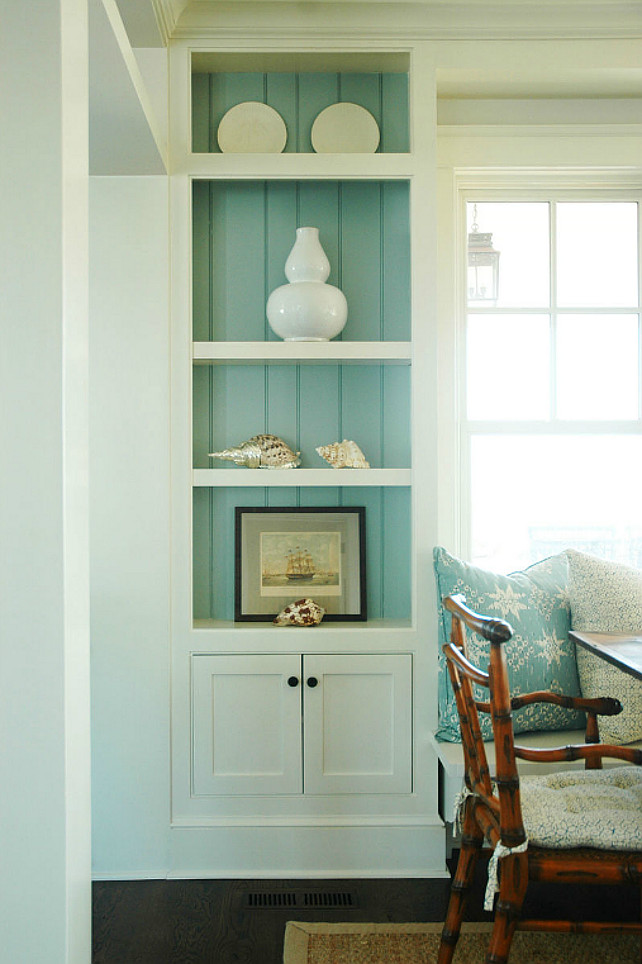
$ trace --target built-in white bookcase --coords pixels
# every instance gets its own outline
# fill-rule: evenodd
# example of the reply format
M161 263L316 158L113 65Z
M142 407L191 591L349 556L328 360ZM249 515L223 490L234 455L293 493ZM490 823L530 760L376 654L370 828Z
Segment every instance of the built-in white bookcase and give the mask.
M413 822L436 828L426 774L415 769L422 755L413 740L427 714L415 704L418 687L426 689L427 654L418 636L416 579L419 569L416 530L424 511L417 488L413 446L417 356L414 315L422 287L414 282L413 212L421 202L410 112L413 87L410 51L212 50L179 45L172 51L173 211L173 524L173 814L175 826L332 826L339 814L349 825L383 821L392 832ZM234 621L234 520L236 507L365 506L366 515L368 621L324 623L310 630ZM326 343L284 343L270 330L264 309L270 292L285 281L283 269L298 226L316 226L332 267L329 281L342 289L348 301L348 320L341 337ZM282 154L226 154L219 151L215 132L226 111L241 101L266 102L283 116L289 135ZM341 100L356 102L373 114L382 134L375 154L314 154L310 141L311 124L322 109ZM299 469L264 471L212 460L207 453L233 446L259 433L277 434L302 455ZM372 468L332 470L315 448L345 438L358 442Z

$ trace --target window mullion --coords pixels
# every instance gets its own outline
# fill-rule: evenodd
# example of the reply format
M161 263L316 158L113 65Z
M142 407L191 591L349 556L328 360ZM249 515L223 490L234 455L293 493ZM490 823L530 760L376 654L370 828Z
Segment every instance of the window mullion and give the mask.
M550 419L554 421L557 417L557 384L558 380L557 359L557 210L555 200L549 200L549 255L550 301L550 373L549 377L550 383L549 389L550 395Z
M640 248L642 237L642 204L639 199L637 203L638 225L637 239L638 257L638 310L637 314L638 318L638 420L642 420L642 260Z

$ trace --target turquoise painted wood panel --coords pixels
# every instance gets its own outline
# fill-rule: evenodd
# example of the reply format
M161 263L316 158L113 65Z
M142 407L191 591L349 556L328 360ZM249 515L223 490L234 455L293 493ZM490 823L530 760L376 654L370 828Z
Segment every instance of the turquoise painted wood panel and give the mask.
M409 134L409 79L407 73L381 74L382 121L381 126L381 140L380 149L383 152L402 153L410 151Z
M197 488L193 490L193 578L192 585L194 618L211 618L211 614L214 610L214 591L211 560L212 556L213 508L212 502L213 489Z
M195 489L193 504L194 534L194 618L233 620L234 576L234 515L236 506L331 506L335 505L366 506L367 588L369 618L410 618L409 569L411 531L410 526L410 494L408 488L384 489L365 487L334 488L330 487L264 489L235 487L227 489Z
M381 255L382 235L381 202L383 186L377 183L358 182L343 184L341 202L341 255L342 261L341 286L348 302L348 320L342 336L347 340L378 340L382 337L383 321L381 310L382 298L382 274L383 264Z
M352 366L344 365L342 369L342 416L341 437L355 441L362 450L373 468L384 467L381 410L381 370L379 366Z
M209 152L210 124L210 74L194 74L192 78L192 150L196 153L202 153Z
M270 292L285 282L284 265L296 237L297 226L318 226L321 240L332 267L328 282L340 286L348 300L348 320L341 338L348 340L407 340L410 336L409 193L406 183L324 182L288 182L196 182L194 186L194 335L198 340L263 340L276 338L266 320L265 306Z
M382 366L381 418L383 457L383 467L411 468L410 434L411 430L411 407L409 371L399 366Z
M284 153L294 153L299 152L299 122L298 111L299 95L297 79L296 75L291 73L269 73L266 78L266 103L278 112L286 125L287 137Z
M298 187L297 196L298 221L296 226L311 226L319 228L319 238L330 263L330 272L327 283L342 287L341 226L341 195L344 185L337 182L317 182L311 183L301 182ZM294 231L291 236L292 241L296 240Z
M197 468L211 468L211 461L208 457L215 437L219 437L223 434L224 428L214 417L212 398L213 373L209 368L197 366L193 372L192 391L193 413L193 429L192 433L193 447L193 465Z
M328 465L316 452L316 447L341 440L341 366L300 366L299 385L300 393L299 416L299 444L302 455L302 466L310 468L322 468Z
M320 74L299 74L299 151L304 152L312 152L311 135L312 126L315 119L322 110L334 103L338 102L340 98L340 80L339 75L330 73Z
M224 423L222 444L215 438L217 449L228 447L244 441L257 434L264 433L268 430L266 408L266 385L265 372L263 366L232 366L224 368L217 366L214 372L214 388L212 400L213 411L223 413ZM224 467L232 467L231 462Z
M212 308L210 301L212 290L211 259L211 241L210 230L212 221L210 207L210 185L206 182L195 182L193 186L192 248L194 254L193 265L193 328L195 340L209 340L214 336L210 328L212 319Z
M338 506L342 504L342 489L337 487L327 487L302 488L298 490L299 495L298 504L303 507L328 506Z
M381 199L381 227L382 299L382 340L410 340L411 296L411 261L409 205L410 201L409 184L402 182L387 182L383 187Z
M266 274L265 305L271 291L288 282L285 273L285 263L295 240L295 234L298 221L298 192L292 182L271 182L266 185L266 217L265 248ZM271 329L264 309L262 314L263 338L267 340L281 340Z
M225 214L225 311L224 326L227 340L251 340L257 338L257 326L262 330L266 299L265 270L265 186L261 183L242 182L226 193ZM216 259L217 249L215 245L212 257Z
M266 418L265 422L267 431L280 437L295 451L300 450L299 427L299 413L300 395L298 389L298 381L299 371L297 366L266 366L265 374L266 384Z
M300 451L302 468L321 468L327 465L316 451L316 447L349 438L358 443L373 468L410 467L410 370L404 366L377 365L264 366L248 365L195 367L193 380L194 440L194 466L198 468L231 466L208 459L207 453L236 445L256 434L267 432L280 436L295 450Z
M385 490L383 503L384 511L381 519L383 572L384 576L382 586L383 595L381 605L382 612L387 618L396 619L408 618L411 612L411 549L412 513L409 489L392 487ZM419 591L432 592L432 587L424 587ZM400 536L401 532L407 534L406 540Z
M257 101L268 104L280 113L285 122L288 134L285 152L311 152L311 130L315 119L324 108L341 101L349 101L364 107L372 113L380 127L381 137L379 150L401 152L408 151L408 78L406 74L370 73L240 73L194 74L192 82L192 149L196 152L219 152L217 137L218 126L227 109L245 101Z

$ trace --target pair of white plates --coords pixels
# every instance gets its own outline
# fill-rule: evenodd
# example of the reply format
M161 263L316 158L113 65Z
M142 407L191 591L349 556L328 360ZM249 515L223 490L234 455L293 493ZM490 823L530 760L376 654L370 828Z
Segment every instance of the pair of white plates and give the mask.
M219 125L217 136L220 149L225 153L281 153L287 143L287 129L282 117L276 110L266 104L251 101L238 104L226 112ZM319 113L313 124L311 134L312 145L316 153L374 153L379 145L380 133L376 120L364 107L348 102L332 104Z

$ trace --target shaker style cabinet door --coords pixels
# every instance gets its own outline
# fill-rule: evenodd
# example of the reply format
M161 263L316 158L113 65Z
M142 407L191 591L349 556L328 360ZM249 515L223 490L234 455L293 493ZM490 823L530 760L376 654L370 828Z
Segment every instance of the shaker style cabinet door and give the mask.
M304 703L305 707L304 750L305 767L304 782L306 794L409 793L412 788L411 720L412 714L411 656L406 654L394 655L368 655L324 655L304 657Z
M301 660L299 656L281 655L214 656L197 654L192 657L192 695L193 795L230 794L293 794L302 792L301 741Z

